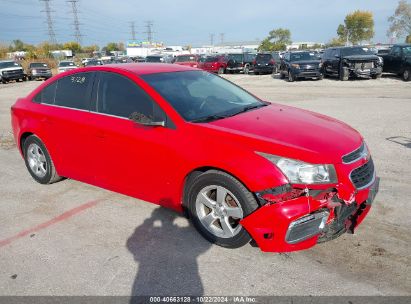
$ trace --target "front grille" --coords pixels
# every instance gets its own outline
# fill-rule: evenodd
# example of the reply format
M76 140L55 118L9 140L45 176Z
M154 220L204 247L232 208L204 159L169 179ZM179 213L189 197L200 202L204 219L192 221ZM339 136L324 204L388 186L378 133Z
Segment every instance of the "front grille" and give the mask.
M18 70L4 71L3 74L3 76L8 77L16 76L19 75L23 74L23 71L20 69Z
M372 181L375 175L374 170L374 165L372 159L370 158L368 162L361 166L353 170L350 175L350 178L356 188L359 189L363 188L369 185Z
M362 62L364 63L359 62L357 63L355 63L355 68L358 69L370 69L374 67L374 63L372 62Z
M359 159L365 156L367 156L368 152L367 153L364 141L361 146L359 148L348 154L343 156L342 159L343 163L347 164L350 163L354 162Z

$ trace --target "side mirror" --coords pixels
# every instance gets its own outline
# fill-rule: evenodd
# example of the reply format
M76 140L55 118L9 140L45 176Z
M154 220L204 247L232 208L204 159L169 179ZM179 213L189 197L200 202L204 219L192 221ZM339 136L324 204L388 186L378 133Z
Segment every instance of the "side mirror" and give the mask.
M165 127L165 121L155 121L150 117L148 117L142 113L134 112L130 114L129 119L139 124L147 126L160 126Z

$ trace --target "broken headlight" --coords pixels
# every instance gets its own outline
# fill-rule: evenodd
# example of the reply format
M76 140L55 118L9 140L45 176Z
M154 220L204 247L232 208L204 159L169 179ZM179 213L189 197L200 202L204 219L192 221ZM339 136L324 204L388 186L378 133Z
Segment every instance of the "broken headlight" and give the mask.
M276 165L288 179L290 183L299 184L317 184L336 183L337 179L336 172L334 166L330 164L313 164L307 163L297 160L282 157L266 153L256 152Z

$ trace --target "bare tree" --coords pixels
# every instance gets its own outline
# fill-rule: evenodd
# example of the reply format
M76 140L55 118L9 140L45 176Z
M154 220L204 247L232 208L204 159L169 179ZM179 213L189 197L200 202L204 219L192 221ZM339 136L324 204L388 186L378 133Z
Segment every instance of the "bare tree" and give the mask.
M400 0L396 9L394 15L388 18L390 25L387 34L390 37L394 36L397 37L402 37L411 35L411 4L404 0Z

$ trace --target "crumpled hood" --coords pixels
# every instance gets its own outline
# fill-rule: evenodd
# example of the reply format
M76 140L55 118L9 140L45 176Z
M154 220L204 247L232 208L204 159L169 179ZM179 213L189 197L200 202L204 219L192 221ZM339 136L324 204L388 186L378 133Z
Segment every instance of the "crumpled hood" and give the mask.
M346 124L330 117L293 107L275 104L271 104L267 106L231 117L214 121L207 124L211 127L222 131L229 132L242 136L255 139L255 147L250 148L257 150L265 149L259 152L270 153L314 163L342 163L341 157L346 154L358 148L362 141L361 135L355 130ZM304 160L300 157L304 154Z
M343 60L344 59L352 61L379 61L378 56L374 55L352 55L348 56L343 56Z

